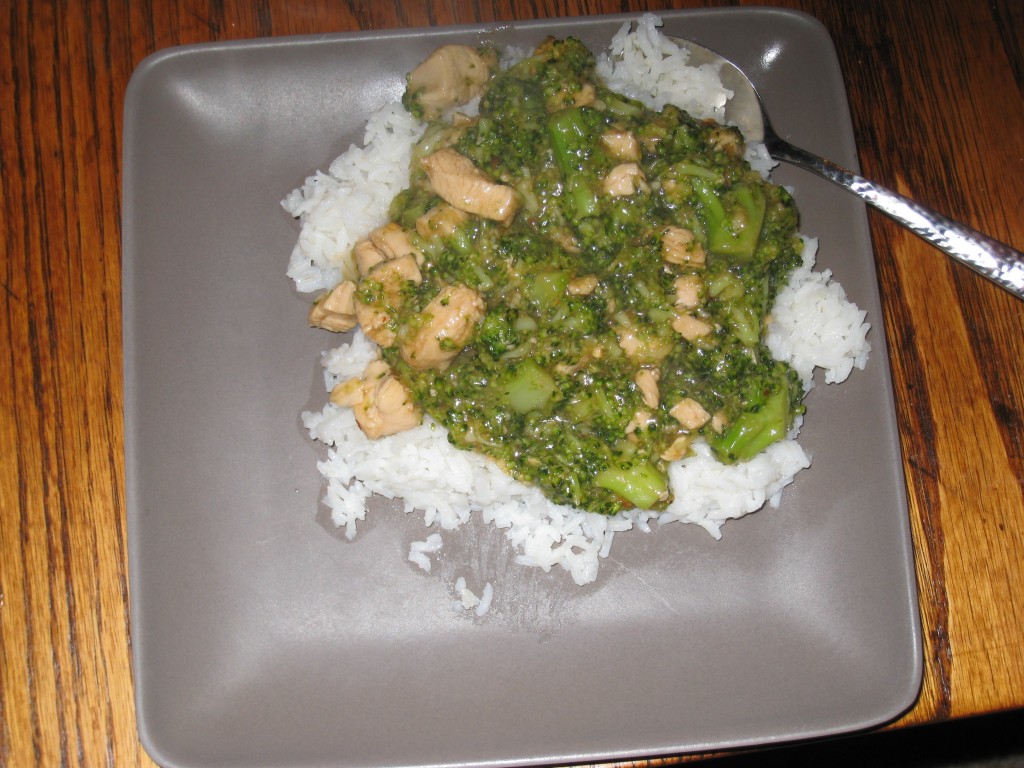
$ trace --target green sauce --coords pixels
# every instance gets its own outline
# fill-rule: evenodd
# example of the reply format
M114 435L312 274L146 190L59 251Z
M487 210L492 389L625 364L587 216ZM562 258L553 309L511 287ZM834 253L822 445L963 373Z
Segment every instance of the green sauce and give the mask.
M477 117L458 125L442 122L429 126L416 158L449 145L495 181L515 189L520 205L510 223L468 216L449 234L424 237L415 233L416 220L442 201L414 160L410 188L397 197L390 213L424 255L421 283L406 283L401 303L392 312L397 342L382 353L422 409L448 428L452 444L492 456L511 474L537 486L554 501L609 515L630 507L663 508L670 500L666 466L700 436L724 463L748 459L782 436L802 409L800 380L786 364L773 359L762 341L765 316L791 269L799 263L798 213L788 192L764 181L743 159L742 138L735 129L696 119L671 105L658 113L609 90L595 77L593 56L579 41L546 41L532 56L489 79ZM444 285L465 285L482 295L487 308L470 341L445 369L416 370L402 358L399 343L423 325L423 309ZM608 137L632 137L639 171L633 193L609 194L606 181L629 153L609 144ZM672 261L666 255L668 227L689 233L689 255ZM682 400L698 405L705 422L686 426L672 411ZM637 376L656 382L656 401L645 395ZM380 286L366 280L361 295L380 295ZM691 296L680 300L680 278Z

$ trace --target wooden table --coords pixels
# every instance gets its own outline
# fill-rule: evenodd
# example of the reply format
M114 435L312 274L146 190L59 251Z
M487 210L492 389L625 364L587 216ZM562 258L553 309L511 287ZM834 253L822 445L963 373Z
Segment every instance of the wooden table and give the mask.
M136 736L130 659L121 382L120 166L122 105L129 75L145 55L171 45L251 37L733 4L726 2L613 2L609 0L451 0L428 7L402 0L327 2L154 0L150 3L35 3L12 0L0 14L0 230L3 252L0 323L8 340L2 368L0 444L0 765L149 765ZM1024 304L949 260L878 214L870 214L905 461L926 645L924 682L919 701L895 726L935 722L1024 706L1024 333ZM1016 0L789 0L777 4L809 11L827 25L839 49L864 173L1007 242L1024 249L1024 5Z

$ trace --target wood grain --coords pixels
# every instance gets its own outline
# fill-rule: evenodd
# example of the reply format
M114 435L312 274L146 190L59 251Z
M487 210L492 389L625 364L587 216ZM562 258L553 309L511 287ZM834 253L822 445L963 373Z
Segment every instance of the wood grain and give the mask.
M612 2L608 0L445 0L424 5L397 0L189 1L42 3L14 0L0 10L0 224L4 257L0 272L0 324L8 341L0 378L0 761L4 765L148 765L135 731L130 655L121 386L120 183L121 119L125 89L134 66L153 51L179 44L267 36L736 4L725 2ZM960 267L880 215L870 214L911 507L926 645L926 671L920 700L896 727L1024 706L1024 365L1024 304ZM819 17L835 39L846 81L863 170L867 175L1022 249L1024 244L1024 5L1014 0L860 0L788 0L782 4Z

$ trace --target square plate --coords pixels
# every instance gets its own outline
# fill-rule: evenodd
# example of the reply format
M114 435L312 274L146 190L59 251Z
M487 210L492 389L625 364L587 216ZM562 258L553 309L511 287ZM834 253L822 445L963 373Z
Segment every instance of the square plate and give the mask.
M342 540L318 502L323 490L315 465L320 453L301 426L300 411L320 408L325 400L318 353L338 340L306 326L307 297L297 294L283 272L299 229L278 204L283 196L361 137L367 113L402 94L405 73L440 44L495 38L529 47L546 35L574 35L602 51L626 16L466 27L246 41L169 49L147 58L132 76L125 103L123 257L126 463L133 644L140 739L163 766L271 765L420 766L594 761L770 743L853 731L886 722L914 703L921 681L921 641L905 491L879 300L864 207L858 200L800 171L780 167L775 180L793 186L806 234L821 237L820 267L830 269L873 323L871 360L842 387L819 385L810 393L802 443L815 461L785 493L782 506L728 524L718 543L697 525L619 535L596 583L579 589L565 573L517 568L499 533L474 523L446 537L445 551L430 575L405 560L410 542L427 536L421 517L387 512L371 515L353 543ZM798 13L764 8L663 13L665 33L696 40L735 59L760 85L780 132L809 149L855 168L856 154L843 84L832 42L819 22ZM460 574L478 588L487 579L497 588L492 611L482 618L451 610L452 584Z

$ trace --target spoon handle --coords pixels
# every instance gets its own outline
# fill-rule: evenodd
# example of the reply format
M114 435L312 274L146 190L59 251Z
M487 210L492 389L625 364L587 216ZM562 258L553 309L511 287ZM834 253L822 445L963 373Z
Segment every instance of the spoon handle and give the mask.
M821 176L849 190L929 242L1019 298L1024 299L1024 254L963 224L951 220L908 198L849 171L827 160L774 137L765 143L772 158L791 163Z

